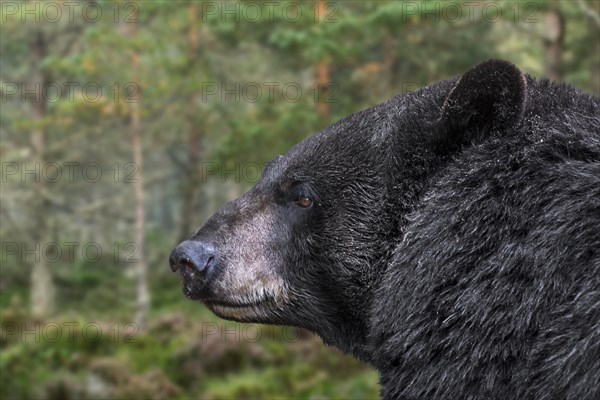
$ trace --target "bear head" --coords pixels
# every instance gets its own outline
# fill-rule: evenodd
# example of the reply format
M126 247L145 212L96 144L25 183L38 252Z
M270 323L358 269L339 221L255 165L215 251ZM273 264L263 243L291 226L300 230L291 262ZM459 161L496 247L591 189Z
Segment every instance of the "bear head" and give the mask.
M510 131L520 120L525 103L526 81L522 73L509 62L490 60L476 66L462 76L389 101L345 118L295 146L285 155L275 157L268 165L257 185L241 197L226 204L187 240L178 245L170 257L171 269L180 273L184 293L188 298L201 301L220 317L232 320L297 326L316 332L328 343L368 361L369 310L372 293L380 282L395 247L402 239L402 228L428 182L440 167L464 147L481 140Z

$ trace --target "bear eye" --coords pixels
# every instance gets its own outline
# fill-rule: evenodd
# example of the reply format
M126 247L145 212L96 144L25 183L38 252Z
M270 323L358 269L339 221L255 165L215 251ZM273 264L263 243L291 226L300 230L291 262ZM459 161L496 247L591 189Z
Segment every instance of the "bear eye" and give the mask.
M304 208L308 208L313 205L313 201L311 198L303 196L301 196L297 199L297 203L300 207Z

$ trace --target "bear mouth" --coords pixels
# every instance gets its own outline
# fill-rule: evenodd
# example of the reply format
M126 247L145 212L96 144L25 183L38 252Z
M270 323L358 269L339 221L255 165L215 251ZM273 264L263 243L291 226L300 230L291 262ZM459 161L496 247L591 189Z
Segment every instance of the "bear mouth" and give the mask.
M210 308L216 307L225 308L237 309L250 308L256 307L262 304L264 301L246 302L248 303L240 302L226 302L226 301L207 299L209 300L200 300Z
M203 302L215 315L228 320L239 322L261 322L264 311L263 306L264 301L252 302L245 303L239 302L209 301L203 300Z

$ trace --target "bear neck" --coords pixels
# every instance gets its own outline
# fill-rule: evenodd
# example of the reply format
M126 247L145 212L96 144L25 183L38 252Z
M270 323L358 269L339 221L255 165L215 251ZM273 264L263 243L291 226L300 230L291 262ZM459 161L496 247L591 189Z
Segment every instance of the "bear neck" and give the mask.
M390 133L385 140L389 145L384 147L382 160L390 167L385 169L385 189L383 193L383 207L379 215L376 237L373 241L377 247L371 256L372 264L368 268L370 273L359 276L357 284L361 287L354 295L346 299L348 306L340 310L332 320L336 323L313 329L322 337L324 342L371 365L376 364L373 356L378 346L371 341L376 327L371 326L372 317L377 311L377 292L387 292L383 278L391 262L394 249L403 241L404 229L408 222L407 217L415 208L439 170L450 159L449 155L439 153L432 144L436 139L437 132L434 126L426 127L421 125L415 128Z
M374 257L375 261L369 268L369 272L361 276L358 285L360 289L355 291L353 296L348 299L345 307L339 308L340 302L331 305L330 310L336 310L335 314L327 316L324 320L333 322L316 326L311 329L319 334L325 344L332 346L344 353L351 355L363 362L373 364L372 358L374 351L370 343L371 331L371 311L374 305L372 303L386 267L391 260L394 245L380 241Z
M390 167L386 172L386 188L384 193L383 210L379 218L380 223L377 234L379 243L373 259L377 260L371 266L368 281L360 282L366 288L354 300L348 316L337 331L338 339L333 345L342 351L372 365L378 364L374 358L379 346L373 340L377 327L371 325L381 301L378 293L389 293L385 279L387 269L392 263L394 251L403 240L404 230L408 223L408 215L416 209L423 195L435 179L440 169L452 158L448 155L439 153L431 143L436 141L437 130L431 126L425 132L396 134L384 157Z
M320 327L317 331L325 344L336 348L342 352L350 355L366 363L372 363L372 352L368 344L368 332L369 332L367 320L368 315L360 317L356 316L356 313L352 313L353 317L347 317L342 319L336 318L336 324L329 327Z

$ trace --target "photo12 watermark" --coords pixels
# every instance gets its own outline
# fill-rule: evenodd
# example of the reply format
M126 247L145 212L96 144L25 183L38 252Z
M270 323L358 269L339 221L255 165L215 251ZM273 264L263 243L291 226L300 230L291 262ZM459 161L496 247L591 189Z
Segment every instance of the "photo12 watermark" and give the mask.
M399 22L407 22L415 19L422 23L432 22L437 23L441 22L452 23L457 23L461 21L466 21L470 22L481 21L495 23L503 20L515 23L536 23L540 22L537 17L539 12L540 4L531 1L525 2L514 1L510 2L472 1L432 1L428 2L418 1L402 1L398 3L401 10L399 17Z
M88 103L110 102L117 103L139 103L139 85L135 82L113 82L106 84L95 82L85 82L71 81L59 83L55 82L50 82L43 84L36 82L31 83L2 81L0 85L1 103L14 102L18 102L22 103L31 102L43 102L51 104L61 102L73 103L77 101L82 101Z
M61 341L72 343L79 341L90 342L97 342L102 340L117 343L136 343L138 340L135 335L139 332L139 327L134 322L124 323L115 322L110 323L67 321L52 321L43 323L37 322L33 323L17 322L2 322L1 327L2 334L5 340L10 341L29 342L42 343L40 342L52 343Z
M227 103L255 103L262 102L275 103L279 102L296 103L307 97L316 103L335 103L339 102L338 96L339 92L339 87L334 83L324 83L314 82L308 85L303 85L298 82L217 82L211 81L202 83L201 92L201 101L204 103L214 102Z
M91 184L102 181L108 183L137 183L138 179L139 167L135 162L115 162L109 165L93 162L67 161L59 162L4 162L0 163L1 183L18 183L23 184L38 183L42 182L51 184L83 182Z
M0 4L0 22L5 23L15 21L21 23L55 23L66 22L71 23L81 20L87 23L97 23L103 20L107 20L117 23L138 23L139 3L131 1L121 2L71 1L2 1Z
M93 241L53 241L45 242L3 241L1 244L1 262L6 263L12 260L15 260L20 263L39 263L43 260L50 264L60 263L67 264L72 264L78 261L84 261L88 264L111 262L117 264L134 264L138 262L139 251L140 247L137 243L131 241L127 242L116 242L105 244Z
M196 166L199 174L200 181L204 183L215 179L219 182L224 183L228 181L238 183L256 183L261 179L264 169L268 163L260 163L220 162L203 162Z
M304 330L298 328L286 326L280 327L269 325L254 324L250 323L233 325L222 322L217 323L213 322L202 322L200 340L203 343L211 342L215 340L225 343L256 342L283 342L293 343L312 338L315 342L320 343L321 341L318 336L308 333Z
M226 22L245 23L272 22L280 21L287 23L295 23L300 21L307 22L332 24L339 22L339 4L335 2L324 1L302 2L276 1L263 1L259 2L255 1L208 1L202 3L202 22L207 23L213 21L224 23Z

